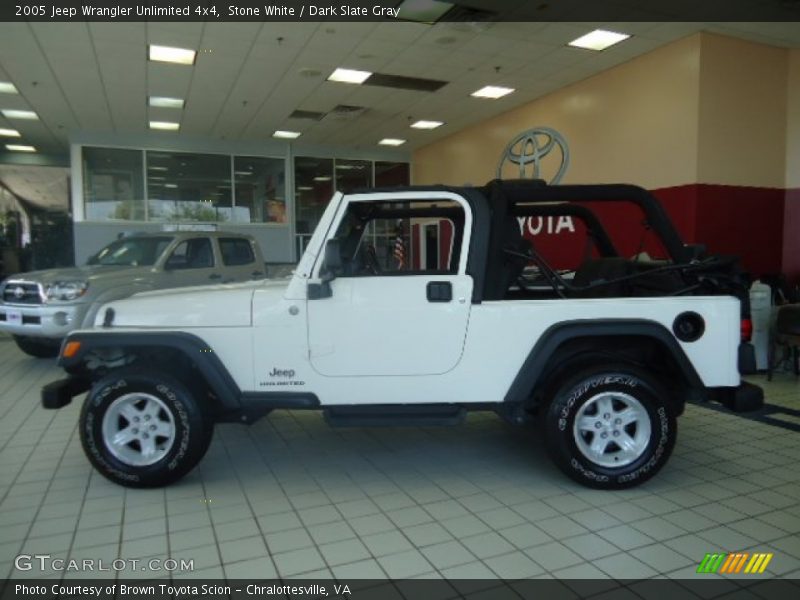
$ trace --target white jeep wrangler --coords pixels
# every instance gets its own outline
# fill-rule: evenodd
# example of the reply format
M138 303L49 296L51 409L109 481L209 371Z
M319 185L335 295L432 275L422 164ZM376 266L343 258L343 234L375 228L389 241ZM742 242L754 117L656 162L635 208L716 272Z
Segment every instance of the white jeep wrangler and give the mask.
M684 245L656 199L639 187L623 185L547 185L538 181L494 181L481 188L431 186L333 196L292 278L140 294L104 305L93 328L73 332L63 342L59 362L70 376L43 388L43 406L58 409L89 388L80 416L80 431L86 455L101 475L134 488L172 483L193 468L207 451L215 422L250 423L276 409L322 409L330 424L368 426L403 423L422 425L459 423L470 410L493 411L514 424L539 420L554 460L567 475L586 485L607 490L634 486L650 478L666 463L676 441L676 420L687 400L721 400L735 409L754 409L764 401L760 388L741 382L738 364L748 353L741 334L748 321L747 288L732 259L705 255L700 248ZM569 267L547 259L520 231L526 218L568 219L589 243L579 264ZM653 259L639 251L633 259L623 258L593 209L610 203L627 202L643 215L647 231L663 254Z

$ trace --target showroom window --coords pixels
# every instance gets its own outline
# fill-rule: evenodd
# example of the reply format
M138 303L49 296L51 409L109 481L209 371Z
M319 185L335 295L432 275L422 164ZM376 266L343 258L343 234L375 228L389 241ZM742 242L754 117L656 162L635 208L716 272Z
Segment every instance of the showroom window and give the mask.
M235 202L236 208L233 214L235 222L254 223L287 223L287 217L285 191L285 162L282 158L244 157L236 156L234 162Z
M186 153L156 152L148 151L147 159L148 221L233 222L232 193L230 167L230 156Z
M143 170L143 152L138 150L107 148L83 148L83 176L85 207L85 217L89 220L145 220L145 202Z
M298 256L302 254L334 192L339 191L347 193L372 187L392 187L410 185L410 165L407 163L335 158L296 157L294 162L296 235ZM377 234L373 227L369 234ZM384 232L380 235L391 235Z

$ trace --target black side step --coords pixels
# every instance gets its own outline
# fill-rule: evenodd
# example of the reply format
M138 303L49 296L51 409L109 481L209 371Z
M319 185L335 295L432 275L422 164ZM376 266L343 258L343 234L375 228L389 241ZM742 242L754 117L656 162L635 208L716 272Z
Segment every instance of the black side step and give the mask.
M445 404L441 405L428 404L426 405L377 405L363 406L353 405L328 407L324 411L324 417L328 424L335 427L412 426L448 426L461 424L464 420L467 411L462 406Z

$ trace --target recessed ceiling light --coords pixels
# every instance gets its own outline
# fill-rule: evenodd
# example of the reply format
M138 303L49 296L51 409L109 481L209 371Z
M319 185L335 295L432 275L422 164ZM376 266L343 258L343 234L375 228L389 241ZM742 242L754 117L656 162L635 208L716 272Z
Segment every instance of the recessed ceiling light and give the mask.
M313 181L318 182L328 182L332 180L332 176L317 176L313 178Z
M506 87L488 85L472 93L471 96L478 98L498 99L515 91L515 89Z
M249 171L234 171L234 174L237 175L244 176L248 176L253 175L253 172Z
M18 92L17 88L13 84L9 82L4 82L0 81L0 93L17 94Z
M11 119L32 120L38 120L38 114L32 111L24 110L5 109L0 112L7 118Z
M436 0L406 0L397 7L399 19L428 23L434 22L439 19L453 7L453 3Z
M160 130L164 130L177 131L180 127L179 123L175 122L159 121L150 121L149 124L150 129Z
M31 145L8 144L4 147L10 151L23 152L36 152L36 148Z
M20 137L20 133L17 130L4 128L0 128L0 136L5 137Z
M149 45L149 59L152 61L166 62L186 65L190 65L194 64L196 56L196 51L189 49L156 45Z
M371 72L350 69L342 68L338 68L328 77L328 81L330 81L357 84L361 84L371 76Z
M276 130L273 134L273 138L286 139L295 139L300 137L301 133L299 132L283 130Z
M624 40L629 38L631 35L599 29L593 31L570 42L569 46L598 51L603 50Z
M297 189L299 191L310 191L314 189L312 186L297 186L296 190Z
M154 166L148 166L148 170L159 171L166 171L169 169L166 167L152 165Z
M403 139L393 138L384 138L377 143L380 145L395 146L399 146L407 142Z
M410 125L412 128L421 129L434 129L441 126L445 123L440 121L424 120L420 120Z
M174 108L182 109L184 106L184 100L179 98L166 97L154 96L149 96L149 106L153 107Z
M166 177L162 176L154 176L150 175L148 178L149 180L154 181L162 181L166 179Z
M174 189L178 187L177 184L171 183L167 183L163 185L165 186L163 187L168 188Z

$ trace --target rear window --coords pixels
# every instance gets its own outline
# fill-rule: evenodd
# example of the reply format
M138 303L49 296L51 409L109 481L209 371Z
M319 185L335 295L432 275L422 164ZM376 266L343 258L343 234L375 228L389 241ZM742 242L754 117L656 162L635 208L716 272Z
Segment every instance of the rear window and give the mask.
M227 266L233 266L249 264L255 262L255 256L251 245L248 240L239 238L219 238L219 244L223 262Z

